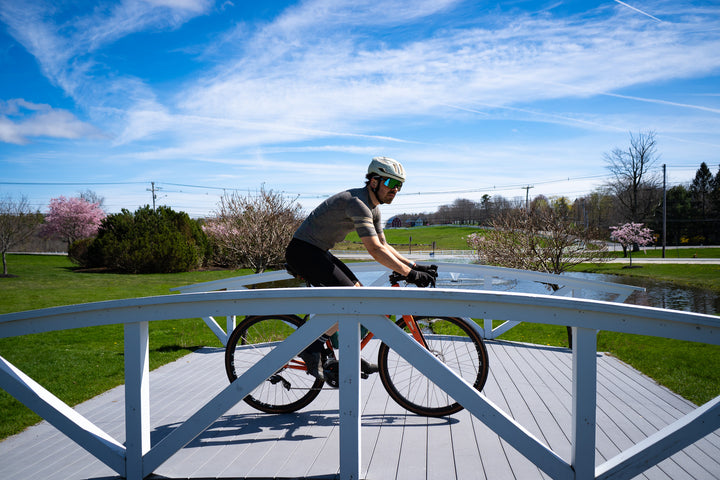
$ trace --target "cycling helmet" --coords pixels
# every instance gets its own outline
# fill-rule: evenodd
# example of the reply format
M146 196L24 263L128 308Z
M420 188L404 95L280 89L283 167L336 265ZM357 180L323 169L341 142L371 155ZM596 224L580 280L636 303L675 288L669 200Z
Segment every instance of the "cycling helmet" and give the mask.
M379 156L373 158L368 168L368 174L374 174L383 177L392 178L404 182L406 179L404 170L401 164L396 160L386 157Z

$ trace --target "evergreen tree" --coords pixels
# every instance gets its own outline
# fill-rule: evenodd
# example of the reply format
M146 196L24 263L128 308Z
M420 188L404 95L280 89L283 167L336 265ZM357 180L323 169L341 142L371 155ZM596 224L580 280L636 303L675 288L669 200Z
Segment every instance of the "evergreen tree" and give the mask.
M698 226L694 238L699 242L704 243L708 241L710 222L709 214L711 209L710 206L713 178L712 174L705 162L703 162L697 172L689 188L693 209L693 218Z

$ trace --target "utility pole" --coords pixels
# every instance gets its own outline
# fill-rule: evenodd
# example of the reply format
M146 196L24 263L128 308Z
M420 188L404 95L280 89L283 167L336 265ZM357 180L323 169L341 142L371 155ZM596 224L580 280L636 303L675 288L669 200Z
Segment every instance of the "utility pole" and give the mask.
M529 189L534 188L534 186L528 186L530 185L521 188L527 189L526 190L526 211L530 210L529 209Z
M662 169L663 167L663 230L662 239L663 237L662 244L662 258L665 258L666 248L666 223L667 211L666 188L666 164L663 164Z
M150 189L146 189L146 191L150 191L152 194L153 210L157 209L156 208L156 203L157 195L156 191L162 189L162 187L155 187L155 182L151 182L151 187Z

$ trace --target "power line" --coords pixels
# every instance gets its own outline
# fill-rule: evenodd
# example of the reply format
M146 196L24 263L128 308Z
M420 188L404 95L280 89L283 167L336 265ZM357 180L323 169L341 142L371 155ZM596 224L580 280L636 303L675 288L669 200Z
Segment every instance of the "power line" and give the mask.
M86 186L109 185L122 185L143 184L147 184L148 182L137 181L133 182L10 182L0 181L0 185L18 185L41 186Z

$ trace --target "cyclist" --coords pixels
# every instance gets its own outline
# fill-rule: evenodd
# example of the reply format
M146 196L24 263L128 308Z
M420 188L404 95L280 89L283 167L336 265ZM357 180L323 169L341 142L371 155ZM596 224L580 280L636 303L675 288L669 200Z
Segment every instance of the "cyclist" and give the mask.
M359 280L347 266L330 252L336 243L344 239L349 232L355 229L367 251L377 262L406 277L408 282L423 287L434 285L437 267L419 265L404 257L386 241L382 226L379 205L391 203L401 188L406 178L402 165L394 159L383 157L374 157L369 165L364 187L346 190L327 199L310 214L296 231L286 250L286 260L289 270L303 278L314 286L361 286ZM324 380L320 356L326 339L338 329L335 325L299 355L307 365L308 374ZM374 373L378 368L362 359L363 373Z

